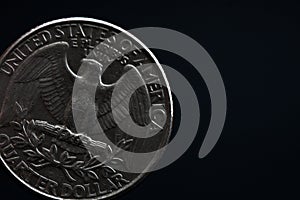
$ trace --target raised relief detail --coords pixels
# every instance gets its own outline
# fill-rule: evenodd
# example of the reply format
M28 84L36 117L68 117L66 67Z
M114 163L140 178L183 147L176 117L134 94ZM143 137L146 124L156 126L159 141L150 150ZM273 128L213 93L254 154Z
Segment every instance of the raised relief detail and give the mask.
M72 70L68 64L67 55L68 43L64 42L58 42L42 47L27 58L19 65L17 70L12 77L12 80L9 85L7 96L2 106L0 117L0 123L1 127L12 126L18 135L9 138L15 148L20 149L26 157L26 162L34 169L39 169L47 167L54 167L60 169L64 174L67 180L71 182L75 182L80 178L87 182L90 181L100 181L99 173L113 187L109 187L116 190L130 182L124 178L122 174L114 170L110 165L111 163L125 165L123 160L117 156L119 152L113 150L108 144L95 140L83 133L75 133L76 129L72 121L72 114L71 105L79 109L83 109L83 104L90 103L91 99L71 99L72 86L75 78L79 78ZM130 92L132 81L133 80L143 80L137 69L131 68L126 70L134 70L135 73L129 77L121 78L114 84L104 84L101 79L102 69L101 64L91 59L83 59L87 66L99 70L99 79L96 97L97 111L97 116L100 124L104 131L114 128L119 123L127 117L129 112L124 110L122 104L129 103L127 96ZM134 93L130 99L130 104L141 105L145 105L143 110L132 114L135 120L142 125L146 125L150 119L148 114L150 105L150 99L147 95L146 86ZM41 99L45 107L53 118L52 122L36 119L31 115L31 111L34 105ZM104 162L99 162L97 158L100 155L94 155L86 150L86 145L97 148L97 152L102 152L101 154L106 157ZM123 89L116 99L110 101L110 96L115 84L121 84ZM116 145L122 149L129 148L133 140L123 138L118 141ZM44 141L46 136L52 138L51 143L46 146ZM117 118L113 120L112 113L112 107L115 108L114 112L119 113ZM91 84L84 77L80 77L83 84ZM85 117L83 112L83 124ZM56 122L63 125L53 124Z

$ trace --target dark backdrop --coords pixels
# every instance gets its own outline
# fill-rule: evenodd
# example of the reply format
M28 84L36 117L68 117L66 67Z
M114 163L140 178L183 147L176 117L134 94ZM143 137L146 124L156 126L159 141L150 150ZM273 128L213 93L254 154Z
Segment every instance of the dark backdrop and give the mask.
M133 189L117 198L126 200L133 199L206 199L210 196L232 197L237 195L242 199L249 196L253 196L259 199L263 196L272 197L292 195L296 195L299 188L299 153L298 148L299 130L297 122L299 111L299 91L298 87L300 42L299 37L299 7L296 2L256 1L242 1L234 0L198 2L174 1L112 1L108 3L102 0L94 1L88 1L56 2L47 0L33 3L26 1L22 2L12 1L2 1L0 7L0 52L2 52L23 34L32 28L45 22L58 18L76 16L91 17L107 21L128 29L147 26L162 27L173 29L189 35L200 43L211 55L218 67L224 80L228 98L228 110L226 123L221 138L212 152L205 158L200 160L197 155L206 130L208 125L210 114L210 103L208 93L204 82L188 63L175 55L161 51L153 51L162 63L170 65L183 73L193 85L198 95L201 109L201 119L199 134L190 149L174 164L162 170L151 174ZM0 173L0 199L39 199L43 198L21 184L1 164ZM178 126L180 114L175 114L175 126ZM179 109L177 103L175 111Z

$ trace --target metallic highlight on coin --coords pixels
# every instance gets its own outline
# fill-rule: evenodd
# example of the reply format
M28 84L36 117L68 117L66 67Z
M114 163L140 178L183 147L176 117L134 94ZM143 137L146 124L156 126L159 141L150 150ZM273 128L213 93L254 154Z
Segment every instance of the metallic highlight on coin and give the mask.
M155 155L145 163L139 163L128 156L124 157L123 152L145 153L152 152L167 145L171 130L173 109L170 89L162 68L150 50L131 34L116 26L103 21L86 18L68 18L50 22L39 26L23 36L8 49L0 58L0 80L2 87L0 101L1 106L0 121L0 158L9 171L20 181L33 190L51 198L60 199L103 199L114 196L125 190L140 180L146 174L142 173L131 173L130 169L142 165L145 172L159 161L160 154ZM139 129L133 133L130 124L134 123ZM97 128L97 124L101 127L101 131Z

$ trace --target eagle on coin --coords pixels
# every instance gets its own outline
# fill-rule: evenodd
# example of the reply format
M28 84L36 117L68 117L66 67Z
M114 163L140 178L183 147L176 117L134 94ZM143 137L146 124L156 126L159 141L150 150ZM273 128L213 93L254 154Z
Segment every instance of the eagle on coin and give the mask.
M145 126L150 123L149 111L151 102L146 85L139 71L133 65L128 65L124 67L124 73L131 71L125 76L121 76L115 83L109 84L103 83L102 78L105 71L102 64L94 59L83 58L81 61L81 67L86 68L89 74L77 75L68 64L68 54L69 44L66 42L56 42L43 47L36 51L23 61L12 76L2 105L0 116L0 127L4 127L17 118L17 114L15 107L19 107L25 113L22 117L30 120L39 118L35 116L31 112L37 102L41 101L53 120L52 123L64 126L73 132L76 132L72 111L75 109L82 114L81 123L88 123L91 116L86 112L88 107L94 104L97 115L97 119L104 132L116 127L126 118L131 117L134 122L141 126ZM82 94L77 96L77 98L72 98L73 85L76 80L82 87ZM84 86L96 86L95 95L90 95L89 90ZM118 94L115 94L116 98L111 98L113 91L117 85L120 89ZM140 87L131 93L137 83ZM134 108L132 111L125 108ZM113 110L117 115L113 116Z

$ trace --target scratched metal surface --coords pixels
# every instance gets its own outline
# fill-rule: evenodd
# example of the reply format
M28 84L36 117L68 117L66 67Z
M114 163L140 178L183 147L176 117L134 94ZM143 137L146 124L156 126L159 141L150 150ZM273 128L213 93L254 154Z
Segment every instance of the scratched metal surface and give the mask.
M4 53L0 60L0 77L2 91L0 101L1 106L0 123L0 146L1 160L11 173L20 181L35 191L48 197L59 199L103 199L112 197L129 188L143 177L144 173L132 173L116 170L114 166L125 167L136 165L123 157L113 148L101 141L101 136L96 132L78 133L73 121L72 106L82 112L82 124L89 123L89 116L84 113L86 108L94 99L97 109L97 119L105 134L113 144L124 150L137 153L142 152L151 152L166 145L170 134L172 118L172 103L169 87L161 87L168 84L164 74L153 54L135 38L117 26L102 21L85 18L69 18L53 21L39 26L23 36ZM120 56L111 63L100 74L100 82L93 100L83 93L82 98L72 99L72 89L78 68L84 64L88 66L100 65L113 58L116 51L121 52ZM137 125L148 126L155 118L150 108L153 104L165 107L165 123L159 133L150 138L138 138L122 131L117 125L130 116ZM127 96L126 91L133 79L143 81L146 85L137 89L130 98L129 115L118 109L119 115L117 120L112 117L112 106L126 103ZM116 102L111 101L112 92L117 83L124 88ZM133 69L135 74L127 79L121 77L128 69L128 65ZM106 44L105 48L100 48L97 55L91 56L91 52L102 42ZM107 40L119 33L125 33L124 40ZM138 67L150 63L157 63L147 70ZM159 155L148 164L149 168L158 161ZM122 49L133 48L128 52L122 54ZM101 162L96 158L100 156L104 157L105 162Z

